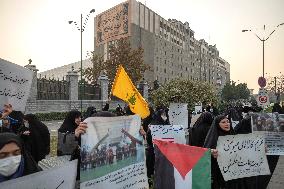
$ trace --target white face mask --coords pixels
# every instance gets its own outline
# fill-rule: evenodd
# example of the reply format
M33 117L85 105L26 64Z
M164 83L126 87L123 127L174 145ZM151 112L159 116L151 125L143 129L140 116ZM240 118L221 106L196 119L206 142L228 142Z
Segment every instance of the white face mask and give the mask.
M16 172L18 168L21 161L21 155L16 155L18 156L13 156L2 159L0 159L0 174L6 177L10 176Z
M30 123L26 122L24 124L26 128L29 128L29 124Z

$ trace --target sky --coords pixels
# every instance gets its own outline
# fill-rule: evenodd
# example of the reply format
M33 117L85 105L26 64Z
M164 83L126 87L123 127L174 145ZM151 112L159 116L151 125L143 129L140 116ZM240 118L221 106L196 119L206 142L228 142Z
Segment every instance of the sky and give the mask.
M258 87L257 81L258 77L262 75L262 42L254 35L257 34L262 38L268 36L274 29L279 24L284 22L284 0L176 0L172 1L166 0L146 0L141 2L165 19L174 18L183 22L188 22L191 29L195 31L195 39L205 39L208 43L212 45L216 44L221 57L230 63L231 79L239 83L247 83L249 88L255 89L253 93L257 93ZM24 0L0 0L0 58L4 59L23 66L27 64L29 59L32 59L32 63L36 65L40 72L80 60L80 33L74 25L67 24L69 20L80 22L80 14L82 14L84 19L89 12L93 8L97 11L90 16L93 18L98 14L124 1L120 0ZM265 70L266 76L276 76L284 72L284 25L279 27L265 43ZM87 52L92 51L94 47L94 20L90 18L83 33L83 59L87 58ZM253 32L242 32L243 29L252 29ZM266 24L265 31L262 27Z

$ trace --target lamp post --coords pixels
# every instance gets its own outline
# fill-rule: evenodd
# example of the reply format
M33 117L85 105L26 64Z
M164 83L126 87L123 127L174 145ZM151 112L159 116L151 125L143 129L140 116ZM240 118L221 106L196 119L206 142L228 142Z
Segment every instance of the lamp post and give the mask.
M262 76L264 79L264 47L265 41L267 41L270 37L277 29L278 27L284 25L284 23L280 23L282 24L277 25L273 31L269 34L267 38L263 37L263 39L260 38L257 34L253 32L256 37L261 41L262 41L263 47L263 72ZM242 30L242 32L252 32L252 30L250 30L244 29L246 30ZM265 29L265 24L264 26L264 31Z
M69 24L72 24L73 23L80 32L80 46L81 44L80 53L81 54L80 61L80 84L79 82L80 88L80 109L82 114L82 100L83 96L82 87L82 77L83 73L82 72L83 68L82 63L82 47L83 49L82 41L83 33L85 28L90 15L91 14L95 12L95 9L92 9L87 15L84 21L84 23L82 22L83 18L83 16L81 13L80 18L80 27L79 27L77 22L75 21L68 21Z

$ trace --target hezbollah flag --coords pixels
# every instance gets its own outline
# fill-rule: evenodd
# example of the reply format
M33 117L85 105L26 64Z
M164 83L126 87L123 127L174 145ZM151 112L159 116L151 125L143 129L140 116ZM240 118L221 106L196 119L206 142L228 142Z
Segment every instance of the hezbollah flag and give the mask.
M155 145L155 168L154 181L155 189L211 189L211 154L209 149L192 146L181 144L162 141L158 140L154 140L153 142Z
M127 102L132 112L136 113L136 114L140 115L141 118L146 118L150 113L147 102L145 100L135 87L127 74L122 66L120 65L116 74L112 88L112 94L117 97Z

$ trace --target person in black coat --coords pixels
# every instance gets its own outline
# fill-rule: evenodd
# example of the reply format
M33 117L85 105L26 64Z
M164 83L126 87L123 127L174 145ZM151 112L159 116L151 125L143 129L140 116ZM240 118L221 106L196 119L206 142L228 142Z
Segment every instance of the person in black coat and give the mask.
M39 167L38 167L36 163L30 155L26 152L22 141L20 137L13 133L0 133L0 182L2 182L28 175L43 170ZM6 167L6 162L10 162L8 167L7 165Z
M28 136L30 139L30 143L31 147L28 149L32 150L30 152L36 162L38 162L45 158L45 156L49 154L50 150L50 134L48 129L46 125L40 121L38 119L34 114L28 114L24 116L24 123L29 132L28 131Z
M233 135L236 134L231 125L228 118L224 115L218 115L214 120L205 140L204 145L205 148L210 148L211 150L212 155L211 160L211 169L212 185L212 189L257 189L257 185L255 177L242 178L225 181L223 177L217 162L217 159L218 153L216 149L217 145L217 141L219 136Z
M192 131L191 138L188 140L192 141L190 143L190 145L194 146L203 147L204 142L211 125L213 121L213 115L209 112L203 112L197 120L193 126Z
M146 151L146 160L147 174L148 178L151 178L154 173L155 159L154 148L152 140L151 130L149 128L146 135L147 146ZM154 112L152 121L151 121L150 125L170 125L169 119L168 110L166 107L162 106L158 107L157 107L155 112Z
M62 133L71 132L69 133L74 133L79 124L80 124L81 120L81 113L79 111L75 110L71 110L67 115L64 120L62 125L61 126L58 131Z

